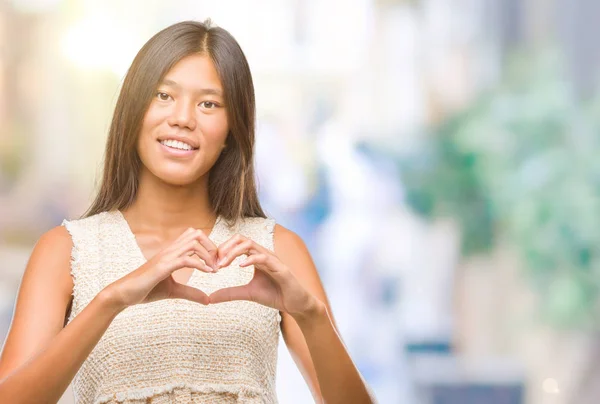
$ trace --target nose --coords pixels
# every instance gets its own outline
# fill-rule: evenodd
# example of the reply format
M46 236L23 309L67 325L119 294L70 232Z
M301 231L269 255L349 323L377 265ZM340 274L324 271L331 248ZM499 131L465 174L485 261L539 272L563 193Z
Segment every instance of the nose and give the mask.
M177 126L181 128L186 128L192 131L196 128L196 122L194 106L186 102L181 101L174 104L173 110L168 120L169 125L173 126Z

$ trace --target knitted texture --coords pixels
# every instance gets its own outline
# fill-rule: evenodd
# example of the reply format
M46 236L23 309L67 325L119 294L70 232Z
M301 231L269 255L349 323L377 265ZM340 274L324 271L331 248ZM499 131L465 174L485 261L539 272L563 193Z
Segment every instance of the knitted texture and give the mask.
M122 403L126 404L219 403L277 403L275 382L277 355L281 317L279 311L253 302L239 301L221 303L207 306L181 299L168 299L155 302L130 306L117 315L72 380L76 404ZM74 282L72 311L68 319L69 324L103 288L141 266L146 261L127 222L119 210L96 214L87 218L62 222L72 237L71 274ZM275 221L269 218L247 218L230 227L219 216L209 237L218 246L238 232L273 252L273 232ZM209 294L218 289L246 284L253 278L254 266L239 267L247 256L243 255L236 258L231 265L214 274L194 271L188 284Z

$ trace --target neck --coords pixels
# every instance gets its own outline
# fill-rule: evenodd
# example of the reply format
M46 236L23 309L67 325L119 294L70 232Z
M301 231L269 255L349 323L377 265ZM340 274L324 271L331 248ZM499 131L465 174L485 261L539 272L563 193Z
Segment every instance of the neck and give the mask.
M211 207L208 196L208 175L203 176L196 183L184 186L171 185L157 178L144 169L140 176L138 189L135 201L123 212L134 232L153 233L159 235L171 236L180 234L188 228L191 227L208 232L214 226L217 216Z

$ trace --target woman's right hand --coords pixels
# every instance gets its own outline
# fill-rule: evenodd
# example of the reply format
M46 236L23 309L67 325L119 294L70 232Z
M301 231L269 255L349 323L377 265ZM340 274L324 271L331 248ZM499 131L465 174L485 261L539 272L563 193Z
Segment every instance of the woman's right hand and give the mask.
M118 305L124 309L130 306L170 298L180 298L200 303L205 305L209 303L209 298L205 293L196 288L178 283L171 275L176 270L187 267L197 269L209 273L217 272L212 268L216 268L217 246L200 230L189 228L170 245L158 253L140 267L107 286L108 295L113 297Z

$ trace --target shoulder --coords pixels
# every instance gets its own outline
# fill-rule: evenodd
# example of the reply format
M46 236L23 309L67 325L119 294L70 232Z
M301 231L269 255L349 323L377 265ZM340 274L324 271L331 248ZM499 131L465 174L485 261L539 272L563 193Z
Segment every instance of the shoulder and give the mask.
M273 230L273 235L275 247L277 250L282 251L302 249L306 249L306 246L303 240L298 234L291 230L275 222Z
M49 230L42 234L36 243L32 251L31 260L41 259L44 260L48 260L54 263L69 263L73 246L73 238L68 230L64 225L64 220L63 225L57 226Z
M50 264L56 264L54 267L68 267L70 260L73 243L72 238L67 230L64 226L57 226L42 234L36 243L31 254L30 263L38 261ZM54 265L48 265L46 266L40 266L40 269L46 267L50 268Z
M274 253L281 261L295 271L310 272L315 272L315 268L309 251L303 239L295 232L279 224L274 224L273 235Z
M69 250L72 246L72 239L69 233L65 227L61 225L62 226L57 226L49 230L42 234L35 245L34 250L44 250L48 248L53 249L55 248L62 249L68 248Z
M28 278L34 277L47 282L55 282L60 286L59 290L64 290L65 294L70 294L73 286L69 272L73 243L72 238L67 230L64 226L56 226L41 235L34 247L29 260L24 276Z

